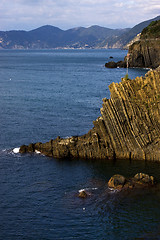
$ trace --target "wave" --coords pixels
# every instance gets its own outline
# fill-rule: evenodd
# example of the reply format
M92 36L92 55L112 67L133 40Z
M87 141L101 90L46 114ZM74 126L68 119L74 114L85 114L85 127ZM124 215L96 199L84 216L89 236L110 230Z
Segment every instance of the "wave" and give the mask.
M8 149L3 149L2 152L6 152L7 150Z
M19 148L15 148L11 151L16 154L17 153L19 153L20 147Z
M115 193L120 191L120 190L112 188L108 188L110 187L107 188L110 190L110 193Z
M93 190L97 190L99 188L84 188L86 189L82 189L78 190L79 193L85 191Z
M16 154L19 153L20 147L12 149L12 152ZM37 154L41 154L41 152L37 150L35 150L36 155Z
M19 152L19 148L10 149L12 148L8 149L1 149L0 152L0 156L8 156L6 155L11 156L16 156Z
M37 150L35 150L36 155L37 154L41 154L41 152Z

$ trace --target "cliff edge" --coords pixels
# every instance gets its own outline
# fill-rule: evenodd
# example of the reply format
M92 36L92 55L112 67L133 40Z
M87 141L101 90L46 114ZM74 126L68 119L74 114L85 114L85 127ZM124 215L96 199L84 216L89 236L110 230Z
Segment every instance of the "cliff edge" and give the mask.
M101 109L101 116L94 122L94 127L86 134L82 136L75 136L65 139L59 137L46 143L38 143L27 145L29 146L23 145L20 148L20 153L31 152L36 152L38 151L45 155L57 158L71 158L108 159L126 159L149 160L155 160L160 161L160 67L155 70L151 70L143 77L138 77L134 80L123 78L120 83L112 83L109 87L111 94L110 99L103 98L103 106Z
M157 68L160 64L160 20L156 21L154 21L150 23L148 27L144 28L141 34L140 39L140 40L133 43L129 48L129 67L138 67L153 68Z
M157 68L160 64L160 20L157 21L154 21L150 23L148 27L144 28L142 32L137 39L139 38L139 40L137 40L130 45L129 48L127 56L124 59L124 61L120 61L116 63L114 62L109 62L104 65L109 68L122 67L127 67L127 60L128 62L128 67L150 68L154 68L153 69Z

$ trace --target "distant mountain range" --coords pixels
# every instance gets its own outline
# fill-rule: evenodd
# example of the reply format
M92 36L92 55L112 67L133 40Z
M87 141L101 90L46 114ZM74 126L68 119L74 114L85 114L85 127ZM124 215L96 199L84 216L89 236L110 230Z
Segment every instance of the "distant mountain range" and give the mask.
M65 31L59 28L52 26L48 25L29 31L18 31L14 30L10 31L0 31L0 48L3 49L44 49L67 48L122 48L131 40L138 34L153 21L160 20L160 16L157 16L156 18L145 21L137 25L132 28L118 29L113 29L102 27L96 25L87 28L81 27L70 29Z

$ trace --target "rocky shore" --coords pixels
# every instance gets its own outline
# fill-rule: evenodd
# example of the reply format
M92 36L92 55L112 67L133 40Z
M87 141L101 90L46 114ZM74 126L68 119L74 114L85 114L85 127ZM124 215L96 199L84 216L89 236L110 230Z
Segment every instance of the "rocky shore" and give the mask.
M101 116L94 122L94 127L86 134L82 136L75 136L64 139L59 137L46 143L32 143L27 146L23 144L20 148L20 153L33 152L39 152L47 156L50 156L56 158L66 158L99 159L131 159L160 161L160 69L158 68L155 70L151 70L143 77L138 77L133 80L123 78L120 83L112 83L109 87L111 94L110 99L103 98L103 106L101 109Z

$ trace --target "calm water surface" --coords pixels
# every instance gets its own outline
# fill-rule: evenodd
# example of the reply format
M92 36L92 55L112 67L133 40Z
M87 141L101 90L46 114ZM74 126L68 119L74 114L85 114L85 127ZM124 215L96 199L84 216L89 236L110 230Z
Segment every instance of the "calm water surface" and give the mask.
M0 173L0 192L1 196L0 207L0 239L11 240L53 240L66 240L75 239L79 240L92 239L98 240L127 239L160 239L160 188L122 195L108 190L106 183L113 174L119 173L129 177L139 172L145 172L153 175L160 179L160 163L146 163L138 161L133 162L123 161L111 162L58 160L39 155L22 155L13 153L12 149L21 145L39 141L45 142L58 136L64 137L83 134L93 127L92 121L99 116L102 103L102 98L111 96L108 87L111 82L119 82L126 73L126 69L106 69L104 65L111 55L114 61L120 61L126 55L126 51L116 50L77 50L9 51L0 51ZM88 188L92 193L90 198L84 200L77 198L78 190ZM147 70L139 69L129 69L129 77L134 78L145 74Z

